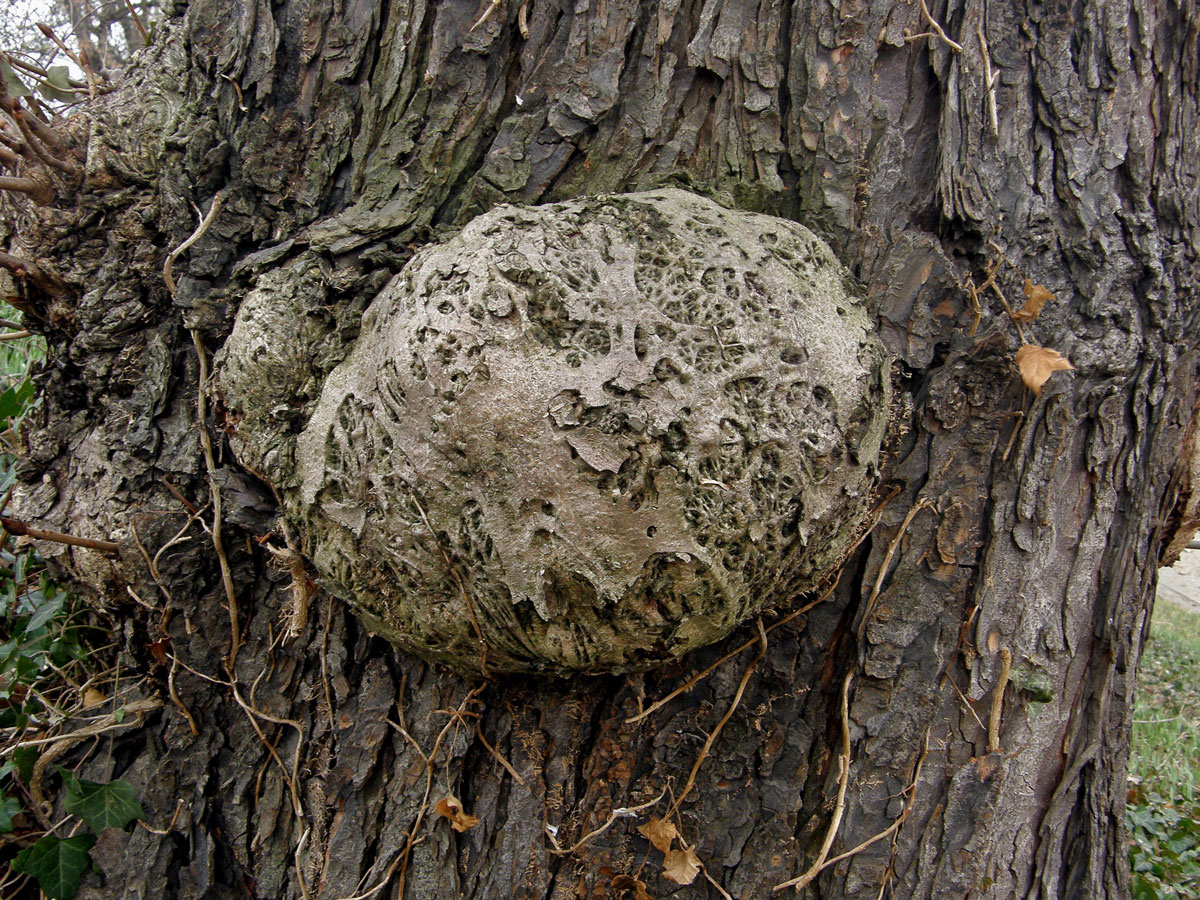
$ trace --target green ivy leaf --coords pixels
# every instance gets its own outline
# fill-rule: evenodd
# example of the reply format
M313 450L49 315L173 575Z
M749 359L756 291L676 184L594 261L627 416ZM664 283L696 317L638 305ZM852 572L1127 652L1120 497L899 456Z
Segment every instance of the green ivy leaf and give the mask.
M13 817L21 812L22 808L19 801L11 797L5 795L0 797L0 833L7 833L13 831Z
M51 66L46 81L37 85L38 92L46 99L50 101L67 102L73 102L77 97L69 82L69 71L67 66Z
M7 91L11 96L22 97L32 95L29 88L6 61L0 60L0 75L4 80Z
M31 779L33 770L39 755L37 747L19 747L12 752L12 758L22 782L28 786Z
M75 895L83 875L90 865L89 851L96 841L96 836L89 834L84 834L66 839L60 839L53 835L47 835L38 840L33 846L20 852L13 861L12 868L18 872L22 872L34 876L45 895L53 900L69 900Z
M32 383L29 379L24 379L21 384L4 390L0 395L0 429L9 427L12 419L19 416L26 411L34 395L34 389Z
M24 633L28 635L43 627L55 617L61 611L64 600L60 597L40 605L24 628Z
M63 778L66 789L64 807L67 812L80 816L94 831L99 832L109 827L122 828L130 822L143 817L144 812L132 786L121 778L102 784L78 778L68 770L59 767L58 771Z

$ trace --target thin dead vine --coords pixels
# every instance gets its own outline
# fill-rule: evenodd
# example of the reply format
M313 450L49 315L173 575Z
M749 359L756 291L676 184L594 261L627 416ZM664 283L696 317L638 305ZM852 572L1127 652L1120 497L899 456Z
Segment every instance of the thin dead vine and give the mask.
M216 479L216 463L212 439L207 426L207 399L210 383L207 353L199 328L190 328L190 332L197 355L199 370L197 397L197 426L204 458L213 511L210 533L213 547L218 559L230 619L231 645L224 663L228 681L213 678L189 667L171 653L172 660L197 676L229 689L236 703L246 715L253 729L270 756L279 767L289 792L292 811L300 827L301 835L294 852L298 880L302 895L307 900L309 893L300 857L310 831L298 789L299 767L305 741L304 727L300 722L270 715L253 705L253 692L262 676L252 686L250 704L243 698L238 686L236 660L241 644L239 607L231 569L221 536L223 516L221 491ZM215 221L224 199L223 192L218 192L193 234L168 254L163 270L163 278L172 296L177 292L172 272L174 261L185 251L199 241ZM286 766L260 725L259 720L295 728L298 735L291 768Z
M853 679L853 672L849 672L843 682L841 694L842 750L839 758L839 785L835 809L817 858L807 871L792 880L776 885L773 890L778 891L791 887L802 888L808 885L826 865L826 860L840 825L844 812L849 778L851 746L848 705L849 689Z
M909 43L926 38L935 38L942 41L959 55L965 51L962 45L948 37L942 26L934 19L929 10L925 0L919 0L922 16L932 30L913 35L905 35L905 41Z
M573 854L587 845L590 841L606 832L618 819L636 817L636 814L657 805L666 794L670 784L669 779L667 783L656 797L639 805L614 809L603 824L584 835L568 848L564 848L558 843L556 832L551 830L551 826L547 825L545 832L552 845L551 853L562 856Z
M296 785L298 779L299 765L304 738L303 726L297 721L273 716L246 702L235 683L210 676L193 668L180 660L173 654L167 654L181 667L198 678L230 690L235 701L247 716L253 728L270 755L279 767L289 790L294 814L303 821L303 810ZM291 769L285 765L258 723L258 719L275 724L291 726L297 730L299 737L294 753Z
M436 759L443 742L452 729L465 725L465 718L468 714L467 708L484 689L486 685L479 685L470 690L456 709L434 711L450 717L437 736L429 753L425 753L404 725L402 711L398 713L401 720L399 724L388 721L390 725L409 741L425 763L426 785L418 812L406 837L405 846L400 857L399 877L395 897L403 897L410 854L418 833L429 810L429 801L433 787ZM378 886L359 898L370 896L387 884L396 865L394 860L384 879ZM403 698L403 680L399 697Z
M146 698L125 704L120 710L100 717L90 725L68 733L19 741L9 748L10 752L18 749L46 746L46 750L42 751L35 762L27 788L34 803L33 808L36 816L41 819L50 806L40 786L46 770L52 762L77 743L106 733L142 725L146 714L161 707L161 701L155 698Z
M487 667L487 658L488 648L477 620L473 604L462 577L453 563L447 551L443 546L424 509L414 493L410 490L409 495L438 550L458 588L467 611L472 628L480 648L480 667L482 675L485 679L491 678Z
M896 535L892 538L879 569L856 633L857 640L861 643L867 626L874 611L883 582L890 568L891 563L900 544L915 515L921 510L927 508L932 508L933 504L928 498L920 498L907 513Z
M625 724L633 724L648 717L674 699L688 691L722 665L762 640L762 636L755 636L723 656L700 672L690 678L682 685L672 691L639 713L626 719ZM769 634L775 630L781 628L826 600L836 588L841 573L839 571L828 588L815 600L777 620L765 629L765 634Z
M760 616L757 620L760 647L758 652L747 665L733 699L725 713L711 732L707 736L689 774L687 781L668 812L668 816L674 814L694 786L697 775L702 764L707 757L716 739L730 719L740 703L748 683L758 664L765 654L768 646L766 633Z
M231 624L231 646L226 659L226 667L232 681L236 679L235 670L236 659L240 645L240 621L237 598L231 570L221 536L222 514L222 497L215 473L217 469L212 440L207 425L207 398L210 382L207 354L199 329L191 328L190 332L198 359L199 373L197 396L197 425L205 462L213 508L211 539L219 563ZM189 237L168 254L163 269L163 278L172 297L177 293L172 271L174 261L185 251L199 241L215 221L223 202L223 195L219 191L213 199L209 210Z
M1012 654L1009 647L1005 646L999 649L1000 665L999 675L993 690L988 729L988 754L997 753L1001 751L1000 740L1000 728L1004 694L1010 677Z
M491 744L485 738L482 731L482 723L476 722L476 736L479 741L512 777L515 781L523 787L529 787L525 781L507 759Z

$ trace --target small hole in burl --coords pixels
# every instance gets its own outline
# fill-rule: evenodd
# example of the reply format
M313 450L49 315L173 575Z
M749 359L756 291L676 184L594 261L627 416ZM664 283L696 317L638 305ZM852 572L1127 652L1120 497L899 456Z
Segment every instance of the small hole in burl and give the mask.
M783 363L791 365L797 365L806 361L808 357L808 352L805 348L794 345L789 345L780 352L780 358Z
M554 504L548 501L543 501L541 505L541 509L544 515L549 516L554 516L556 511Z
M646 530L646 535L652 538L656 536L657 530L656 526L650 525Z
M438 312L445 314L449 314L454 312L455 308L452 302L448 300L444 300L437 306Z

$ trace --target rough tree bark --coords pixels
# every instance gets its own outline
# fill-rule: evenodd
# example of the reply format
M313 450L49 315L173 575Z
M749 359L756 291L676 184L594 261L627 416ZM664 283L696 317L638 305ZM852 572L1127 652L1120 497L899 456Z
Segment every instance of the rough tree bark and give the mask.
M23 212L14 242L30 261L21 301L51 342L40 425L31 433L18 513L43 527L121 542L119 560L73 549L58 561L124 622L122 684L162 703L81 770L132 781L155 828L103 834L81 897L618 897L635 872L653 896L762 898L818 861L834 820L830 859L885 831L883 838L821 871L806 895L828 897L1122 897L1129 891L1123 821L1130 702L1160 555L1186 502L1196 379L1200 17L1194 2L907 3L896 0L561 3L556 0L210 2L175 5L116 93L95 99L67 127L88 162L80 182L55 174L56 202ZM877 525L826 598L761 640L753 622L721 644L644 675L552 680L512 676L477 685L405 655L366 632L341 601L316 593L295 639L283 639L291 577L253 537L272 530L273 497L226 455L219 406L207 405L217 470L210 485L196 421L201 366L227 336L240 299L253 287L304 293L322 339L312 351L327 369L366 304L424 241L502 202L534 202L684 183L735 206L800 220L826 238L862 285L910 406L893 428ZM711 877L682 888L658 875L659 857L633 826L672 806L671 792L635 819L617 815L674 787L682 833ZM1075 366L1032 395L1012 361L1023 339L1062 352ZM221 571L202 523L212 523L215 483L236 603L236 652ZM1027 278L1056 296L1021 333L1008 315ZM220 191L224 205L205 234L173 262L173 297L162 269ZM746 641L751 645L648 717L628 719ZM431 806L452 794L481 822L459 834ZM851 745L843 811L838 800L844 727ZM565 850L617 816L611 827L568 854L553 853L548 827ZM764 626L818 598L798 597Z

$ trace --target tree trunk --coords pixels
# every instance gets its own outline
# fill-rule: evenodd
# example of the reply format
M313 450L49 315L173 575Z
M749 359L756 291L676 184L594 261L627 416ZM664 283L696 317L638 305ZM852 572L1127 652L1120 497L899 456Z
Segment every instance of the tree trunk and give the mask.
M651 896L759 898L835 856L801 894L833 898L1124 897L1129 890L1123 819L1132 691L1160 558L1187 498L1196 389L1200 19L1194 2L1041 4L850 2L557 3L550 0L212 3L175 6L114 94L95 99L68 127L88 161L82 187L59 183L59 202L21 217L16 244L67 288L27 278L26 306L51 341L40 424L30 436L17 514L42 527L120 542L119 560L74 548L57 560L121 620L123 701L161 700L79 771L133 782L153 827L102 834L81 898L578 898L635 896L634 876ZM272 492L228 456L217 397L197 427L198 386L250 288L306 292L318 331L311 351L328 372L367 303L421 244L501 203L536 203L680 183L739 207L801 221L828 240L868 297L907 407L894 423L879 493L879 520L827 595L802 596L681 662L639 675L463 680L374 638L338 598L318 592L296 608L290 573L255 536L276 529ZM662 857L634 827L671 810L705 872L686 888L663 878ZM1035 394L1023 386L1013 358L1023 342L1053 349L1071 361ZM212 539L216 487L238 633ZM223 204L197 242L171 259L171 292L163 268L220 192ZM1024 285L1054 294L1038 316L1015 323ZM480 823L461 833L434 806L451 795ZM704 670L708 675L643 719L630 719ZM201 446L202 429L216 444L211 479Z

